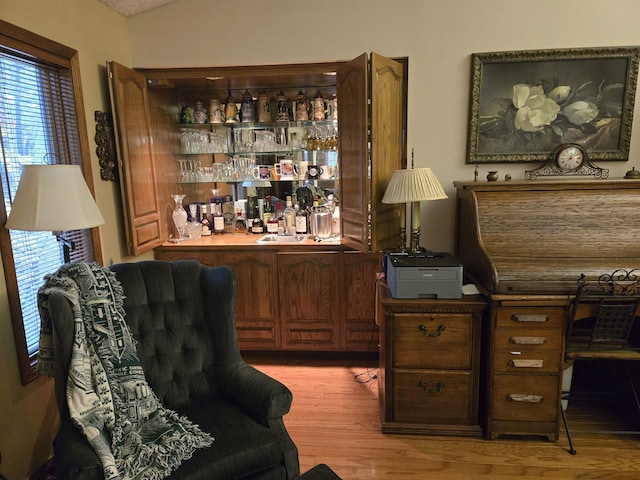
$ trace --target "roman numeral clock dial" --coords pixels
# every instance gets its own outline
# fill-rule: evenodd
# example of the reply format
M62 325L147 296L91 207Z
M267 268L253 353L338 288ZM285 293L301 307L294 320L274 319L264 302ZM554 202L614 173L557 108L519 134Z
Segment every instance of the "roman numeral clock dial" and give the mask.
M583 176L593 175L595 178L604 179L608 178L609 173L608 169L603 169L594 165L587 159L587 155L585 150L581 145L574 143L564 143L557 148L546 162L535 170L531 170L525 171L525 179L534 179L540 176L585 175Z

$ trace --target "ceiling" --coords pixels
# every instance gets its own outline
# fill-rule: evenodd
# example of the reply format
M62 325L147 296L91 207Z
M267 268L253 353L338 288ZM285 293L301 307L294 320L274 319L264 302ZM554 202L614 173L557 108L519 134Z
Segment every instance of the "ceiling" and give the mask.
M122 15L127 17L141 13L163 5L175 2L177 0L98 0L101 2Z

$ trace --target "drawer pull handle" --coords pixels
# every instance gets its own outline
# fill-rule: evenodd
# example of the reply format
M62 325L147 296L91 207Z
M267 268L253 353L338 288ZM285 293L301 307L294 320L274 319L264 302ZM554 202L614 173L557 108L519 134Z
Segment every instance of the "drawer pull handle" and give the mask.
M546 315L519 314L512 314L511 319L513 321L518 322L541 323L548 322L548 316Z
M422 324L417 328L425 333L425 336L432 337L436 337L441 335L441 334L445 329L445 325L442 325L442 324L438 326L437 332L431 333L429 333L426 326Z
M543 360L533 359L514 359L510 361L513 367L520 368L543 368Z
M518 336L510 337L510 343L516 344L527 345L540 345L546 343L546 337Z
M530 403L539 403L543 401L543 396L539 395L529 394L510 394L507 398L511 401L517 402Z
M445 387L445 383L441 381L439 381L435 387L436 388L428 388L428 384L424 381L420 381L419 386L423 388L426 393L439 393L441 389Z

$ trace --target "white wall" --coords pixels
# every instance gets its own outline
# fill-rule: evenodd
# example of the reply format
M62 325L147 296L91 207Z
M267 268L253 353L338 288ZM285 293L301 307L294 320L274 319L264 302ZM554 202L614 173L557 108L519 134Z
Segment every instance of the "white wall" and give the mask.
M447 192L449 200L422 204L422 245L433 250L450 250L453 246L453 225L455 212L453 180L473 180L473 166L465 165L470 77L470 54L476 52L597 46L620 46L640 44L640 31L636 25L640 16L640 3L634 0L533 0L348 0L318 0L310 3L293 0L179 0L173 4L133 17L129 22L133 65L139 67L174 67L284 63L350 59L366 51L374 51L387 56L409 56L408 147L415 149L415 165L432 167ZM639 136L635 134L640 127L636 121L629 162L606 163L612 178L621 176L634 165L638 166ZM515 179L523 178L524 170L538 164L495 164L480 167L481 180L488 170L498 170L501 178L508 172Z

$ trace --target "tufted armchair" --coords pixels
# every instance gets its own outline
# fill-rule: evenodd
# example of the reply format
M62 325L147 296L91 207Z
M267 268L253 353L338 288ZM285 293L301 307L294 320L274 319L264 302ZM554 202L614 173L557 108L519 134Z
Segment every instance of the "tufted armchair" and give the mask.
M206 267L193 260L171 262L151 261L118 264L110 267L122 285L125 296L126 321L138 343L137 350L148 382L164 406L184 415L216 439L210 447L196 450L191 458L183 462L170 478L220 480L249 479L292 479L299 474L298 453L284 426L283 417L290 409L292 394L285 386L244 362L238 349L235 328L235 310L237 279L235 272L229 267ZM61 422L54 444L57 480L72 479L103 479L103 474L99 459L78 429L71 424L65 394L73 333L73 315L70 303L62 295L52 295L49 301L56 355L55 366L55 391Z

